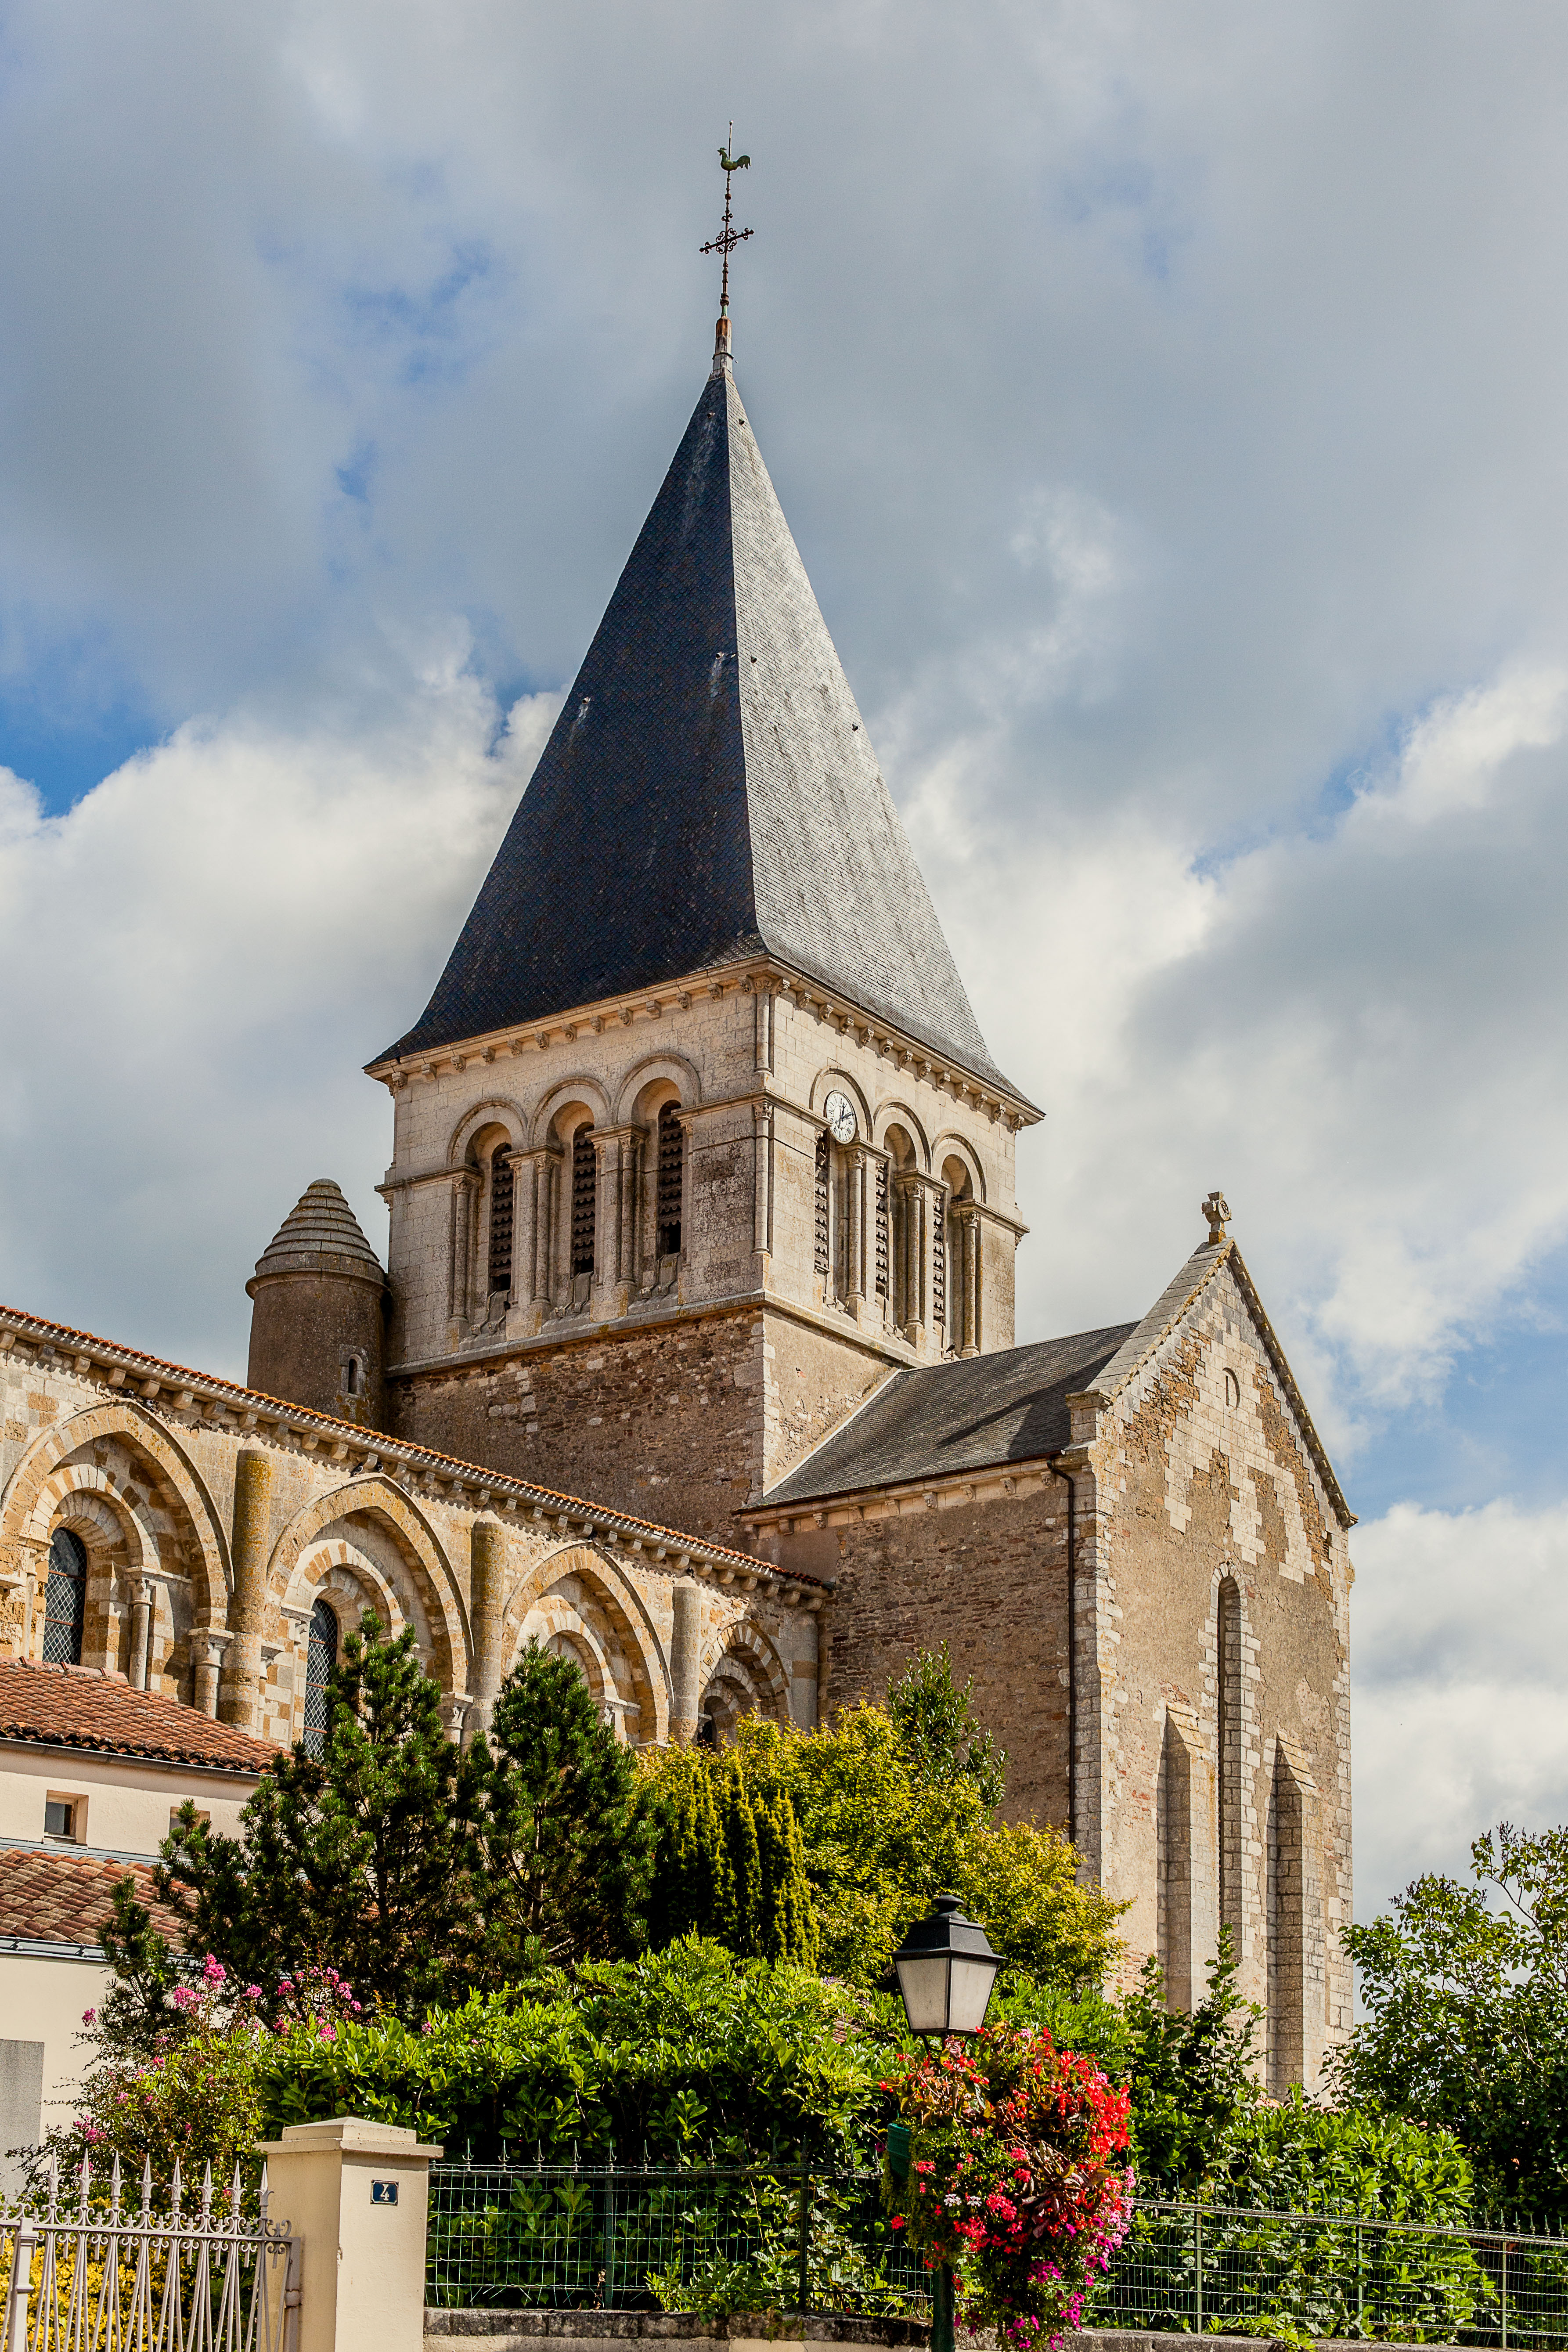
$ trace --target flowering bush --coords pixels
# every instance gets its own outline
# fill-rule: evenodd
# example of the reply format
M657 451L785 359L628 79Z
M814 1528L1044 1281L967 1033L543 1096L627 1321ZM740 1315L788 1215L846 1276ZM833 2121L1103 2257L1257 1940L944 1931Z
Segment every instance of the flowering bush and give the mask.
M910 2139L907 2180L888 2173L886 2191L894 2220L929 2266L952 2265L957 2312L967 2327L994 2324L1003 2343L1026 2352L1079 2325L1087 2289L1127 2231L1133 2175L1127 2161L1129 2102L1092 2060L1058 2050L1044 2030L1004 2024L904 2060L900 2072L884 2086L897 2100Z
M167 2184L177 2160L188 2183L210 2161L219 2194L227 2195L236 2163L247 2177L258 2168L253 2147L262 2132L265 2053L279 2042L292 2051L336 2042L342 2024L361 2012L348 1983L331 1966L301 1969L281 1981L269 2000L258 1985L237 1985L222 1964L211 1956L168 1990L162 2022L135 2048L91 2009L82 2015L89 2057L72 2124L50 2135L42 2156L55 2155L68 2169L89 2155L98 2172L117 2154L133 2179L147 2158L159 2184Z

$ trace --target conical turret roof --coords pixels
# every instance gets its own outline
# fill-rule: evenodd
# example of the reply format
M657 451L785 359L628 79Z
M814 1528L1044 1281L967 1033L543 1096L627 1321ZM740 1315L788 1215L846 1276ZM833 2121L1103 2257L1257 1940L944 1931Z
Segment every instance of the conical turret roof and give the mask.
M411 1055L764 952L976 1074L1005 1086L990 1057L760 453L726 357L710 376L560 716L426 1013L388 1055Z
M247 1292L254 1297L256 1283L262 1277L283 1274L346 1276L362 1280L385 1280L381 1263L366 1239L342 1192L333 1181L322 1179L312 1181L292 1209L258 1262Z

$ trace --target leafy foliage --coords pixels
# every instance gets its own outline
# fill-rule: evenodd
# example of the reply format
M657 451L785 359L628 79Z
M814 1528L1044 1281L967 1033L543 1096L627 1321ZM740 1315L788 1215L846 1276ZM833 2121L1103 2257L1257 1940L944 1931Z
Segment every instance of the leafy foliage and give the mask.
M959 1690L954 1684L948 1644L944 1641L936 1651L920 1651L889 1690L886 1707L901 1752L918 1786L941 1790L966 1780L973 1784L985 1817L994 1811L1005 1792L1007 1755L981 1726L973 1706L973 1677Z
M786 1960L810 1967L817 1958L817 1937L799 1832L788 1792L773 1780L753 1787L738 1755L721 1759L704 1750L667 1751L663 1766L647 1783L661 1823L650 1917L650 1940L661 1944L692 1933L719 1940L739 1957Z
M1229 1929L1221 1928L1218 1953L1209 1968L1205 1997L1190 2014L1166 2009L1159 1964L1151 1958L1143 1966L1137 1989L1125 2001L1128 2076L1132 2095L1133 2147L1141 2179L1149 2193L1194 2198L1261 2098L1254 2043L1262 2011L1237 1990L1238 1965Z
M527 1992L477 1996L414 2029L387 2017L340 2029L335 2040L276 2040L261 2055L268 2127L347 2112L417 2128L458 2154L493 2155L506 2143L516 2154L550 2162L604 2161L613 2147L619 2161L704 2161L808 2147L815 2160L838 2165L867 2147L878 2111L887 2045L868 2005L799 1968L736 1959L718 1946L689 1939L632 1961L587 1963L569 1981L552 1971Z
M1391 1914L1344 1934L1357 1969L1365 2015L1336 2061L1336 2085L1344 2097L1447 2128L1473 2161L1488 2200L1505 2210L1561 2217L1568 2210L1568 1827L1529 1835L1506 1822L1472 1844L1472 1885L1433 1874L1415 1880L1394 1902Z
M818 1962L826 1974L868 1987L885 1977L898 1941L940 1890L955 1890L1020 1975L1068 1987L1098 1983L1118 1948L1113 1927L1121 1907L1077 1882L1077 1855L1058 1832L1026 1823L988 1827L984 1788L965 1769L925 1778L911 1761L888 1708L864 1705L847 1710L827 1728L808 1734L749 1718L726 1759L667 1748L641 1759L667 1824L650 1914L652 1941L689 1924L732 1939L717 1885L733 1868L733 1854L710 1862L700 1776L709 1777L716 1813L733 1757L755 1807L773 1808L784 1797L798 1832L804 1886L810 1906Z

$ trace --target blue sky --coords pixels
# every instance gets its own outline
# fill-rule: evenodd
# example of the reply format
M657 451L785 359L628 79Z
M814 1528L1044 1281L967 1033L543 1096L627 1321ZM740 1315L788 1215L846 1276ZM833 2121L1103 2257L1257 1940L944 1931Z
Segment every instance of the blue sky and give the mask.
M731 119L750 153L735 289L737 367L763 446L997 1057L1048 1113L1021 1146L1020 1338L1138 1314L1192 1246L1215 1182L1356 1507L1357 1854L1363 1910L1423 1865L1455 1866L1489 1820L1568 1818L1556 1658L1568 1631L1568 1481L1558 1440L1568 1334L1563 876L1568 839L1568 331L1554 296L1568 216L1568 24L1533 4L1039 0L1039 5L604 4L337 0L208 11L190 0L10 0L0 18L0 1296L217 1370L243 1369L248 1267L306 1181L337 1175L379 1244L387 1110L358 1068L423 1003L699 393L711 333L718 142Z

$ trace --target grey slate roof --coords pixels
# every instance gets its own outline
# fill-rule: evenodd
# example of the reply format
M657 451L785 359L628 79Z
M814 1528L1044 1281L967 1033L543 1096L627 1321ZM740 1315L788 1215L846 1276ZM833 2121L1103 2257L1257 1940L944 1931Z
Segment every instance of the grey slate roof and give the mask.
M765 951L981 1076L1006 1086L989 1055L728 369L711 374L556 724L426 1010L387 1055L411 1055Z
M1138 1327L1125 1324L961 1360L899 1372L875 1393L866 1405L764 1496L765 1506L812 1501L874 1486L899 1485L1040 1458L1070 1442L1068 1396L1089 1388Z
M384 1280L382 1264L367 1240L340 1187L331 1179L312 1181L263 1253L246 1288L254 1297L257 1278L279 1274L347 1275L368 1280Z

